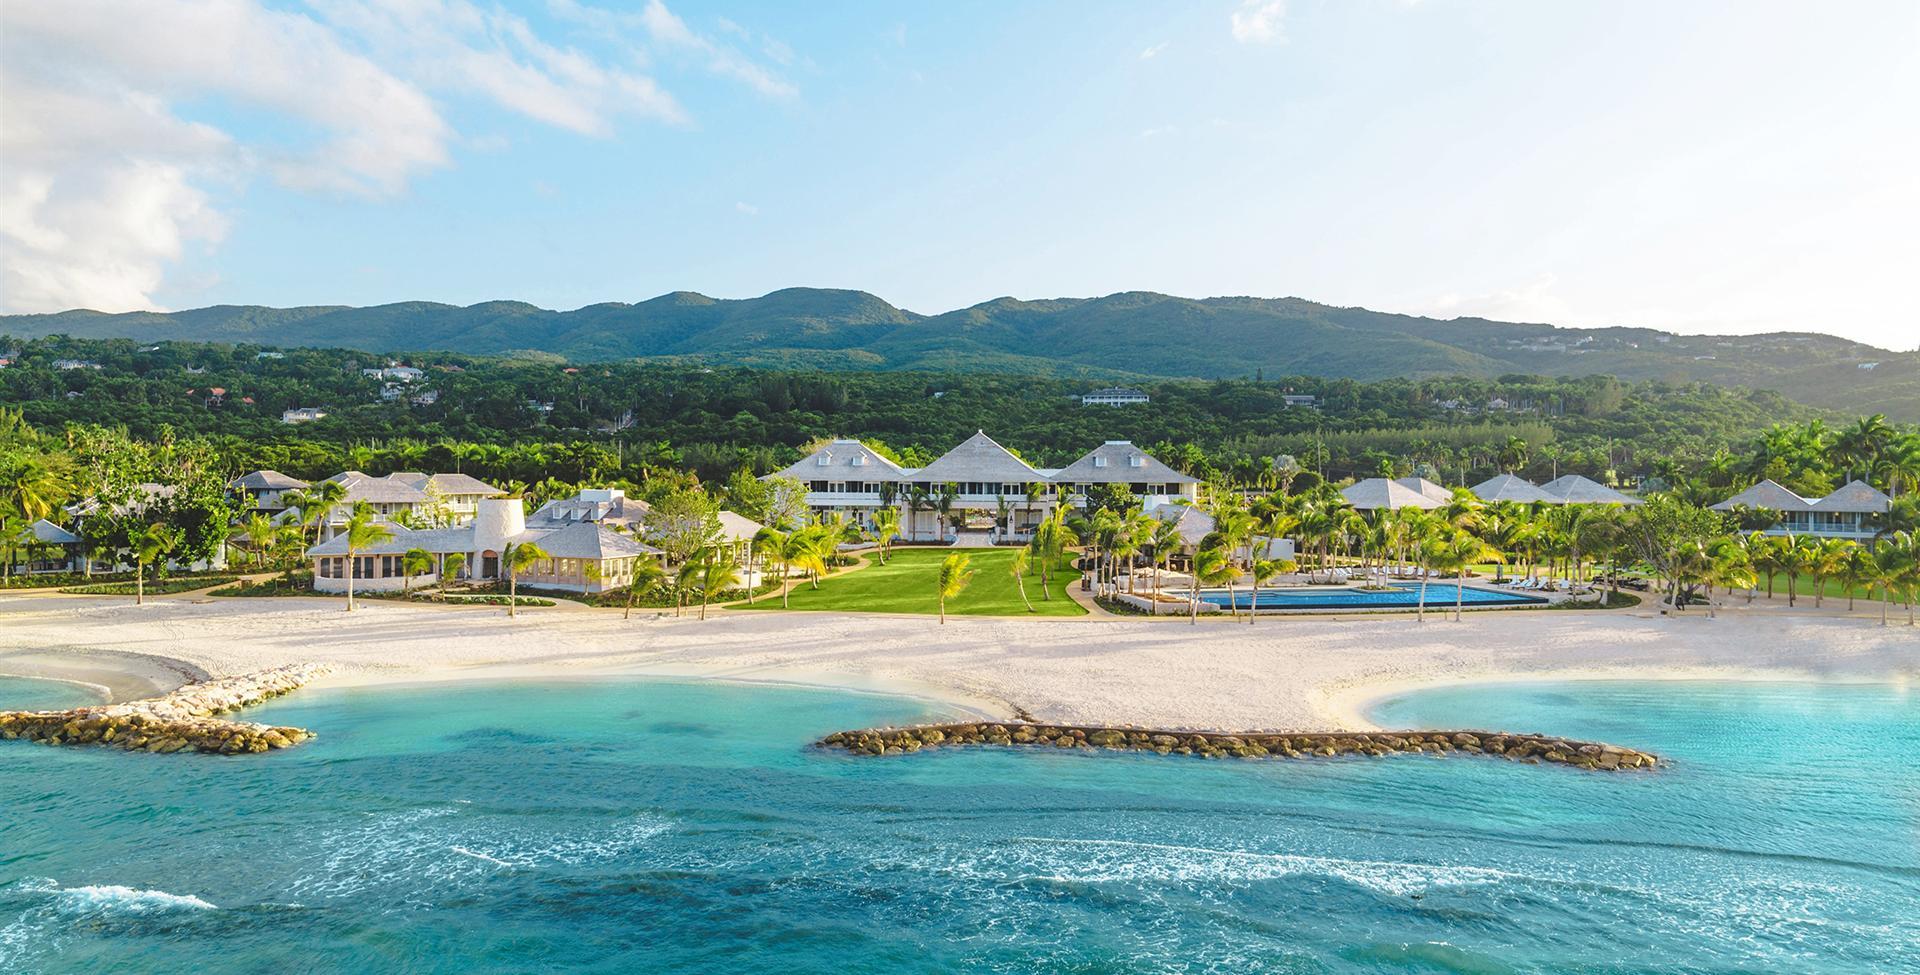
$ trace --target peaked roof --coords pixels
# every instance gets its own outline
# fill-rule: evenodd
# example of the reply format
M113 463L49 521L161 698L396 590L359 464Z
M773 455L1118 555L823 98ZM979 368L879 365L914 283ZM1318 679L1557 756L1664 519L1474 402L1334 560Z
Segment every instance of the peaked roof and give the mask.
M1535 502L1562 503L1560 498L1545 491L1530 482L1506 472L1472 487L1472 492L1484 502L1508 502L1531 503Z
M899 481L904 479L906 473L891 461L856 440L837 439L813 451L801 460L771 476L783 476L805 481L822 480Z
M1612 504L1633 505L1644 504L1643 500L1622 493L1578 474L1567 474L1541 485L1541 490L1567 504Z
M1726 511L1738 507L1783 511L1806 511L1812 508L1811 502L1772 480L1767 479L1717 504L1710 506L1712 510Z
M627 497L622 493L606 490L596 492L606 498L588 498L588 491L583 491L573 497L551 500L527 517L527 528L550 528L577 523L631 524L642 521L650 509L650 505L640 499Z
M444 495L477 495L488 496L502 493L500 489L463 473L442 473L430 475L418 472L398 472L388 475L388 479L400 482L425 492L429 485Z
M309 483L272 470L259 470L241 476L230 482L230 487L246 490L281 490L304 489L310 487Z
M766 527L756 521L734 512L722 509L718 514L721 526L722 539L731 543L751 540Z
M1404 484L1381 477L1366 478L1344 489L1339 493L1355 508L1365 510L1387 509L1392 510L1411 507L1431 510L1442 506L1445 502L1434 499Z
M78 536L67 530L51 523L45 519L38 519L30 527L36 540L43 544L72 544L81 541Z
M1396 479L1396 483L1411 488L1425 496L1443 504L1450 503L1453 499L1453 494L1450 489L1422 477L1408 477Z
M553 558L571 558L597 560L633 557L646 554L657 554L660 550L615 532L601 524L577 523L553 530L532 530L522 533L519 540L530 541Z
M917 481L940 483L949 482L1024 482L1045 480L1038 472L981 431L911 475Z
M1845 513L1876 513L1890 510L1892 501L1890 497L1857 478L1825 497L1812 503L1812 509L1818 511Z
M1129 441L1107 441L1067 466L1051 474L1049 479L1067 483L1119 483L1140 482L1186 484L1199 483L1196 479L1164 464Z
M1194 506L1185 504L1163 503L1152 508L1149 513L1162 520L1174 524L1184 543L1189 546L1198 546L1215 527L1215 519L1208 513Z
M426 501L426 495L420 488L389 477L375 477L356 470L348 470L332 476L325 480L342 484L346 488L345 507L361 501L380 503L417 503Z

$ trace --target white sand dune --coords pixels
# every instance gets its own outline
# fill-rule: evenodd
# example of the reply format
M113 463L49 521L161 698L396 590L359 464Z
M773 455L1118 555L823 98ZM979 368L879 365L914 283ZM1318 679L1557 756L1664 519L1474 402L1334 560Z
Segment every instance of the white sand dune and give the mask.
M123 599L0 595L0 673L64 677L108 685L120 697L203 673L219 676L307 660L334 664L330 684L630 674L810 683L917 694L998 718L1024 711L1041 720L1219 729L1364 729L1364 702L1392 690L1436 682L1576 677L1893 681L1920 680L1920 628L1878 626L1876 611L1786 611L1783 600L1725 608L1718 620L1694 611L1676 619L1641 610L1603 612L1489 612L1416 623L1408 615L1264 618L1252 626L1211 619L1193 627L1184 620L955 618L943 627L930 618L811 613L721 612L706 622L565 607L528 610L515 620L493 607L452 608L371 601L349 616L339 600L163 598L137 608Z

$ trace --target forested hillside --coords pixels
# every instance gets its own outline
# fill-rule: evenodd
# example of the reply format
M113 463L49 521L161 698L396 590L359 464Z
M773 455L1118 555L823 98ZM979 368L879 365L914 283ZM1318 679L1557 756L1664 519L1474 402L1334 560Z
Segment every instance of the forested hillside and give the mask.
M415 466L451 466L451 457L424 453L433 443L589 443L669 457L713 480L741 466L763 473L796 459L803 445L822 436L857 436L883 442L910 463L925 462L981 428L1041 466L1062 466L1105 439L1128 439L1164 450L1189 469L1247 473L1268 456L1296 453L1333 478L1431 466L1455 482L1491 472L1516 438L1529 446L1522 466L1547 476L1568 471L1623 478L1708 459L1724 447L1751 441L1772 423L1815 418L1819 413L1772 394L1701 384L1531 377L1394 379L1371 382L1303 376L1142 382L1153 402L1129 407L1081 406L1088 383L1072 379L976 373L775 371L637 361L572 367L558 362L439 354L404 357L407 379L362 374L389 366L389 358L355 351L117 340L13 339L13 363L0 371L0 404L21 409L27 421L46 430L73 423L124 427L141 438L210 436L301 473L332 473L357 449ZM319 407L326 418L296 425L282 423L282 410ZM1287 406L1288 394L1316 396L1315 407Z
M932 316L911 313L863 291L787 289L754 299L722 300L682 291L635 304L607 303L556 312L519 302L499 301L462 307L420 301L365 308L224 306L169 313L104 314L85 311L0 318L0 334L242 342L279 346L344 347L374 352L545 353L579 363L669 356L705 364L817 370L909 370L1127 379L1147 376L1207 378L1294 375L1371 380L1394 377L1469 376L1489 378L1515 373L1561 376L1613 375L1628 380L1699 381L1777 390L1792 399L1823 407L1920 420L1920 353L1897 353L1814 332L1749 336L1684 336L1640 328L1572 329L1471 319L1441 320L1322 305L1301 299L1215 298L1196 300L1135 291L1091 299L997 300Z

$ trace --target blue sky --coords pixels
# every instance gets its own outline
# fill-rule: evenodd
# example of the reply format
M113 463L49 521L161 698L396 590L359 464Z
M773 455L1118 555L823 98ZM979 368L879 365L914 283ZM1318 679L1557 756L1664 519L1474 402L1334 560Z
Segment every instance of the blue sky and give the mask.
M795 285L859 288L927 313L1006 295L1033 298L1145 289L1188 295L1287 295L1412 313L1709 331L1820 329L1906 349L1920 341L1908 283L1920 253L1920 6L1909 4L1410 2L1394 0L975 5L538 2L496 6L456 0L21 2L4 7L0 220L6 310L520 299L560 308L686 289L735 298Z

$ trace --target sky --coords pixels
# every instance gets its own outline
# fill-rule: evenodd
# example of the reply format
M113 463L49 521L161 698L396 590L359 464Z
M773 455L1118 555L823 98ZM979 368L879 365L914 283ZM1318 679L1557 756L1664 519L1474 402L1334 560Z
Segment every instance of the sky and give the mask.
M1189 296L1288 296L1416 314L1715 332L1820 330L1903 350L1920 344L1920 3L1542 2L1535 0L1254 0L971 4L398 0L8 0L0 6L0 309L9 312L518 299L557 309L687 290L743 298L790 286L858 288L927 314L1004 296L1039 298L1150 290Z

